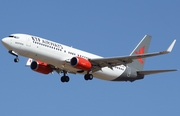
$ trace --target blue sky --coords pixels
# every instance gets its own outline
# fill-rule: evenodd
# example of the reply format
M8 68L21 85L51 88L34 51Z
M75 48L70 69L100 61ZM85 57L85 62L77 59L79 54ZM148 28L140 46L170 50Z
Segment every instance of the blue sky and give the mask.
M180 46L179 42L180 24L180 1L176 0L159 0L155 1L131 0L93 0L89 1L81 0L68 0L64 1L56 0L52 1L34 0L18 0L14 1L6 0L1 0L0 9L0 38L5 37L12 33L24 33L38 36L90 52L106 57L119 56L128 55L134 48L146 33L153 36L149 52L153 52L165 50L174 39L178 40L171 54L146 59L145 70L152 69L179 69L179 52ZM165 73L147 76L142 80L136 81L132 83L128 82L112 82L95 79L91 81L85 81L82 75L69 75L71 79L69 83L61 83L59 79L61 76L57 74L51 75L45 75L34 72L25 66L27 58L20 57L20 62L16 64L13 62L14 56L10 55L1 43L0 48L1 58L0 62L1 66L0 87L0 116L30 116L35 115L44 116L64 116L75 115L82 116L103 115L103 116L116 115L131 116L144 115L149 116L156 115L170 116L168 115L179 116L180 112L180 81L179 72Z

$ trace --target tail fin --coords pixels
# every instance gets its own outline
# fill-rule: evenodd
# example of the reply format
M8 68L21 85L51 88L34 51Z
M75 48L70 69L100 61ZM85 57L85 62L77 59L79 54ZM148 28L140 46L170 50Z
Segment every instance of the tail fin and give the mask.
M138 45L136 47L132 52L130 55L130 56L134 55L147 53L148 51L151 40L152 37L149 35L145 35ZM133 60L133 62L127 65L133 67L139 70L143 70L144 65L145 61L145 58L141 58Z

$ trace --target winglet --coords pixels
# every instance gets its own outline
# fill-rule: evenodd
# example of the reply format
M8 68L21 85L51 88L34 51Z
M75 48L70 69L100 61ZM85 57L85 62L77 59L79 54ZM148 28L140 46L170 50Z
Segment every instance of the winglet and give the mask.
M167 52L171 52L176 42L176 40L174 40L171 44L167 50Z

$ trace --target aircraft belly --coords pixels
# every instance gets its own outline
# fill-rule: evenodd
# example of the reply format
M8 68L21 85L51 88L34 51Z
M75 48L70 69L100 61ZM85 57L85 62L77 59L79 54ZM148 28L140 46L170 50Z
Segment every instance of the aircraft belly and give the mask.
M113 70L107 67L103 68L101 68L103 69L94 73L93 74L94 77L104 80L113 80L117 78L118 77L123 74L123 73L126 68L127 67L122 66L124 67L120 69L117 69L113 68Z

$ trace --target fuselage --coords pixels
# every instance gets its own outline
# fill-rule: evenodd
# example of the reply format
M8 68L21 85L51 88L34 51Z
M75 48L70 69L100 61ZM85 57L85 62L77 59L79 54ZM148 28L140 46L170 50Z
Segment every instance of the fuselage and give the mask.
M29 58L31 58L38 61L45 62L48 64L50 64L56 67L67 71L71 73L78 73L79 69L72 67L69 62L72 57L81 57L85 59L100 58L102 58L103 57L93 54L71 47L55 42L42 38L30 35L24 34L13 34L3 39L2 38L2 42L5 47L9 50L11 50L15 51L19 55ZM94 77L105 80L115 80L121 76L127 69L127 67L123 65L119 65L121 66L116 66L111 69L107 67L105 67L98 71L92 73ZM81 73L79 74L86 74L87 72L85 71ZM129 74L125 75L128 76L128 75Z

